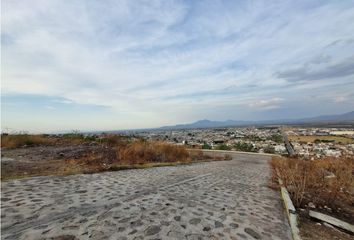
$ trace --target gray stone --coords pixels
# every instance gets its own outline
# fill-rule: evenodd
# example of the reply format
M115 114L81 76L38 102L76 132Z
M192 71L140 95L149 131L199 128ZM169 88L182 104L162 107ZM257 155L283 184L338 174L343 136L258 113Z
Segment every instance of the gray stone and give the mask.
M201 222L201 219L197 218L194 218L190 220L189 223L195 225Z
M236 223L231 223L228 225L232 228L234 228L234 229L239 227L240 226Z
M161 230L162 229L158 226L154 225L153 226L149 226L145 231L145 235L147 236L154 235L160 232Z
M268 161L271 157L232 153L236 157L231 161L211 162L180 166L78 175L59 177L38 177L2 182L2 196L6 201L2 201L2 238L7 239L50 239L64 227L65 233L80 239L95 238L130 239L139 238L152 239L157 237L163 239L187 239L187 234L190 239L230 239L234 237L241 239L260 237L264 239L292 239L284 214L279 192L265 187L268 181L270 172ZM247 228L251 228L257 231L239 232ZM48 225L45 229L34 229L43 225Z
M257 239L261 239L261 237L257 232L250 228L245 228L245 230L243 230L254 238Z
M210 231L212 229L208 226L206 227L205 228L204 226L203 231Z
M220 228L224 226L223 223L219 222L220 221L215 221L215 228Z

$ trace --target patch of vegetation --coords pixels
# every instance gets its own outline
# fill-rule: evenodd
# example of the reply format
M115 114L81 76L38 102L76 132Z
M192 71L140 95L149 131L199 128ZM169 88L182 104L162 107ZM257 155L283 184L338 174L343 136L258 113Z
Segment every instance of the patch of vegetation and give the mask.
M231 147L225 144L220 144L216 146L215 149L218 150L224 150L228 151L231 150Z
M324 143L335 142L335 140L323 139L316 139L315 138L314 143Z
M3 134L1 146L8 148L16 148L24 146L50 146L53 155L49 157L47 151L43 152L44 161L40 161L43 148L37 152L35 148L29 148L26 152L26 158L32 159L31 154L35 154L38 160L18 163L17 161L12 161L2 162L2 180L33 176L54 175L65 175L81 173L93 173L97 172L160 166L169 166L178 164L207 161L229 160L230 157L204 153L200 149L188 150L185 146L169 144L169 143L157 141L147 141L140 138L119 136L113 134L92 136L88 141L87 137L79 133L72 133L63 135L30 135L26 134L10 135ZM93 142L95 144L86 144L89 142ZM64 149L57 152L56 149ZM5 150L13 152L17 150Z
M273 157L271 164L273 171L273 179L276 183L280 177L281 178L285 187L287 188L296 207L302 207L309 202L322 206L330 206L335 207L337 201L347 202L349 204L354 204L354 192L351 190L354 189L354 157L330 158L312 161L307 161L295 158L287 158Z
M202 145L202 149L212 149L212 148L209 144L205 143Z
M330 141L328 142L334 141L340 143L354 143L354 139L346 137L338 136L300 136L290 135L289 137L288 135L289 141L302 142L306 143L309 142L315 142L317 139L317 143L319 141Z
M252 152L257 152L257 151L252 144L249 144L245 142L237 142L234 146L234 147L237 151Z
M27 146L28 146L49 145L54 143L54 139L51 138L44 135L39 135L19 134L10 135L6 134L2 134L1 137L1 147L10 148L15 148Z
M264 153L275 154L275 148L273 146L269 145L268 146L264 148Z
M256 135L249 135L244 138L251 141L260 141L264 140L260 137Z
M268 138L268 139L273 141L277 143L282 143L283 141L283 136L280 134L274 134L272 135Z

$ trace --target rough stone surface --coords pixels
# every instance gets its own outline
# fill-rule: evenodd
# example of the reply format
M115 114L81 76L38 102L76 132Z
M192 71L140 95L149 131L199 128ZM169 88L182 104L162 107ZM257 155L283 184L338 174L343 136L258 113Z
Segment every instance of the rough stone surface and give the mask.
M250 228L245 228L245 232L252 236L253 238L257 239L261 239L261 237L257 232Z
M63 177L38 177L2 182L1 229L2 239L192 239L291 239L289 227L284 216L279 192L267 188L270 173L267 161L269 157L257 155L233 154L233 160L203 163L173 167L165 167L81 175L75 175Z
M152 235L154 235L158 233L162 230L161 229L159 226L152 226L148 227L145 231L145 235L147 236Z

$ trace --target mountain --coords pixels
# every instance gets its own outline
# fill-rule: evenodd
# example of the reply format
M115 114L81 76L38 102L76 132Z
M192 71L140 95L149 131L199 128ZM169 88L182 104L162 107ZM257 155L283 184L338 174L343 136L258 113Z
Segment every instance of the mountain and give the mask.
M270 124L293 124L316 123L350 123L354 124L354 111L346 113L335 115L326 115L308 118L298 119L293 119L289 120L289 119L278 120L244 121L229 120L223 121L212 121L206 119L187 124L180 124L172 126L166 126L159 128L163 130L170 129L183 129L204 128L223 127L240 126Z
M347 113L335 115L326 115L309 118L301 119L297 121L301 122L349 122L354 121L354 111L352 111Z
M184 129L199 128L203 128L222 127L230 126L245 125L254 123L251 121L236 121L232 120L220 121L213 121L205 119L204 120L200 120L193 123L187 124L181 124L173 126L167 126L159 128L161 129Z

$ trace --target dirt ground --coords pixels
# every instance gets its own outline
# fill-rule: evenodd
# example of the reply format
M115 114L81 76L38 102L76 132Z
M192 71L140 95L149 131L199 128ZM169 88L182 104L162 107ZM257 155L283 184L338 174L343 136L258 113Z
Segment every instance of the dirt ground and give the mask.
M66 162L71 159L79 159L85 156L99 151L102 147L97 145L94 143L84 143L86 144L68 145L43 146L29 147L24 147L12 149L2 149L1 154L1 179L3 180L33 176L54 175L66 175L72 173L80 173L79 166L70 165Z
M190 157L182 162L150 162L137 164L120 162L116 162L112 163L112 159L115 159L116 148L108 145L103 145L96 142L86 142L77 144L59 144L43 146L31 146L15 148L1 148L1 180L7 180L14 179L37 176L61 176L84 173L93 173L107 171L113 171L129 169L168 166L173 166L179 164L186 164L194 162L225 160L230 160L230 158L224 154L213 156L200 152L201 155L190 153Z
M288 135L289 141L302 142L315 142L315 140L332 141L339 142L347 144L354 143L354 139L345 137L337 136L300 136L290 135L289 137Z
M326 239L330 240L334 239L339 240L352 240L354 239L354 235L351 235L330 225L319 222L317 222L314 220L307 217L302 214L300 214L299 225L301 236L303 240L322 240Z

